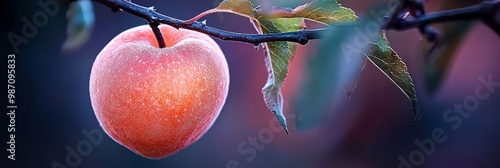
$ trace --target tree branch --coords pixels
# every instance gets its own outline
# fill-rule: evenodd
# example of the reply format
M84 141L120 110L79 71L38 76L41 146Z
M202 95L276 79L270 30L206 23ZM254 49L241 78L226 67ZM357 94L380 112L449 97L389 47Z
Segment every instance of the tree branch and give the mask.
M493 0L489 1L485 1L479 4L467 7L455 9L444 11L429 13L421 17L408 19L401 21L392 23L386 27L386 29L405 30L417 27L421 25L436 23L441 22L446 22L462 20L468 20L481 19L495 16L499 10L500 6L500 0Z
M138 5L127 0L93 0L109 7L115 11L119 9L145 19L150 23L163 23L178 28L182 28L196 31L224 40L237 41L249 43L257 45L263 42L278 41L284 41L295 42L303 45L312 39L319 39L322 32L334 27L298 31L294 32L263 34L249 34L232 32L219 29L208 26L200 22L195 22L189 23L182 20L170 17L157 12L154 9ZM478 19L483 20L489 17L494 17L499 10L500 4L500 0L489 0L476 5L462 8L425 14L417 18L407 18L389 22L384 29L393 30L405 30L418 27L424 25L441 22L445 22L461 20L469 20ZM494 24L498 26L489 26L500 36L499 32L500 32L498 24ZM155 34L159 41L160 47L162 46L160 41L162 41L161 32Z
M319 33L325 29L305 30L294 32L285 33L267 34L251 34L239 33L231 32L207 26L200 22L186 23L182 20L170 17L154 11L154 9L149 8L141 6L125 0L94 0L113 9L118 8L122 10L137 16L145 19L149 21L155 21L172 26L176 28L182 28L196 31L204 33L223 40L239 41L244 42L251 43L257 45L263 42L274 41L286 41L295 42L301 44L306 44L309 39L319 39Z

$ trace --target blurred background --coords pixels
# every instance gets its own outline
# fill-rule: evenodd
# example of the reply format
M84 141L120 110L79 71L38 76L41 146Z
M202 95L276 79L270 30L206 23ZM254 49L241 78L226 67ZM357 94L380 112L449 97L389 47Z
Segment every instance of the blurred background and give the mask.
M10 31L21 35L24 16L29 20L38 12L44 10L37 4L48 0L33 1L2 1L1 27L3 35L1 54L3 58L12 53L16 54L16 99L18 107L16 114L16 161L7 160L8 151L3 152L2 167L53 167L56 162L69 167L225 167L237 164L241 168L254 167L409 167L500 167L500 133L499 129L500 87L482 89L481 93L490 91L489 97L474 104L470 96L475 96L477 87L482 85L479 78L500 81L500 47L500 37L481 23L458 22L451 26L438 25L443 28L464 28L447 36L455 42L453 51L442 52L447 56L443 64L439 64L444 74L429 78L429 70L423 62L425 43L416 29L401 32L388 31L387 36L393 48L406 63L414 82L422 113L421 121L413 125L411 103L393 83L371 63L367 64L360 77L358 85L351 98L344 97L329 114L327 121L312 129L296 130L292 111L287 104L301 78L301 70L308 56L315 51L317 41L299 47L284 87L286 115L289 119L290 135L279 129L274 116L267 108L263 100L261 90L267 79L262 50L255 50L252 44L216 40L225 54L229 65L231 78L229 93L225 106L212 128L196 143L172 156L159 160L150 160L137 155L115 142L102 131L92 110L88 90L89 77L93 61L102 48L116 35L129 28L145 24L145 20L124 12L113 13L108 7L94 2L95 22L87 43L74 50L61 50L65 41L68 22L66 18L67 6L59 6L59 11L43 26L37 28L38 32L16 51L5 37ZM138 0L134 3L146 6L154 6L158 12L180 19L188 19L204 11L217 6L220 1L166 1ZM253 27L246 18L229 14L214 14L205 18L208 25L230 31L254 33ZM95 130L103 134L102 142L91 147L89 155L81 156L81 162L75 165L67 165L68 147L76 150L78 145L89 140L81 131ZM352 8L360 16L374 5L385 1L341 1L343 5ZM464 104L465 100L474 110L464 117L459 113L446 111L454 110L454 104ZM2 114L2 147L7 148L8 135L6 129L9 116ZM443 9L451 7L431 0L429 9ZM439 142L432 138L437 136L446 140ZM443 81L435 85L436 77Z

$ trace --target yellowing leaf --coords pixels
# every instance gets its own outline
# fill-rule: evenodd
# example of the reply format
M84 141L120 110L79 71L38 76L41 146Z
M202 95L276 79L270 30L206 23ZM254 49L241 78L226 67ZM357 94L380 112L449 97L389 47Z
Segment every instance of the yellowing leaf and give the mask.
M203 17L210 14L215 13L222 12L231 13L254 19L256 18L256 11L254 5L251 1L247 0L225 0L219 4L216 8L208 10L196 16L191 19L184 21L187 23L191 23L198 20Z
M313 0L313 1L304 5L296 7L293 11L289 12L285 10L279 11L281 10L274 11L268 15L274 18L304 18L326 24L341 23L352 22L356 21L357 17L351 9L344 7L339 3L335 0Z
M255 9L254 8L254 4L248 0L224 0L224 1L220 3L218 7L215 9L222 10L232 11L233 13L242 15L254 17L256 13Z
M269 70L268 79L262 90L263 91L264 99L268 107L274 114L288 135L288 130L286 122L286 118L283 114L283 98L281 90L288 71L291 59L292 59L296 49L296 45L297 44L283 41L279 41L275 42L268 42L263 45L266 56L265 58L266 68ZM286 19L269 19L261 18L258 20L260 23L260 27L257 31L264 33L277 33L295 31L301 30L303 27L303 19L294 18Z

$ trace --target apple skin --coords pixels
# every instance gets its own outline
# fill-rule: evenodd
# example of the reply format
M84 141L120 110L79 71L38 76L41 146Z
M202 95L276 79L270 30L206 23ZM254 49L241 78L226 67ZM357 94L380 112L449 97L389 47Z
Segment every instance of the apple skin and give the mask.
M217 43L207 35L190 30L178 29L164 25L159 26L165 40L167 48L158 48L157 41L151 29L147 24L124 31L109 42L98 55L92 67L89 90L93 110L101 126L108 135L119 144L144 157L152 159L164 158L173 154L194 143L203 136L212 125L218 116L225 102L228 93L229 81L229 73L226 59Z

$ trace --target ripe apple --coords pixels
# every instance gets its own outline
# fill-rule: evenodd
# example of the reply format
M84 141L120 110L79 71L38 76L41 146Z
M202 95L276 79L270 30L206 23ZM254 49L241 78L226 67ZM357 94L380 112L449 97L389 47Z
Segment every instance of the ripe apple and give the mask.
M124 31L109 42L98 55L93 65L90 77L90 96L93 109L97 119L104 131L119 144L146 158L157 159L169 156L192 144L207 132L218 116L225 102L227 96L229 83L229 75L228 66L224 55L219 46L207 35L190 30L178 29L164 25L159 26L167 47L159 49L157 41L151 29L147 24Z

